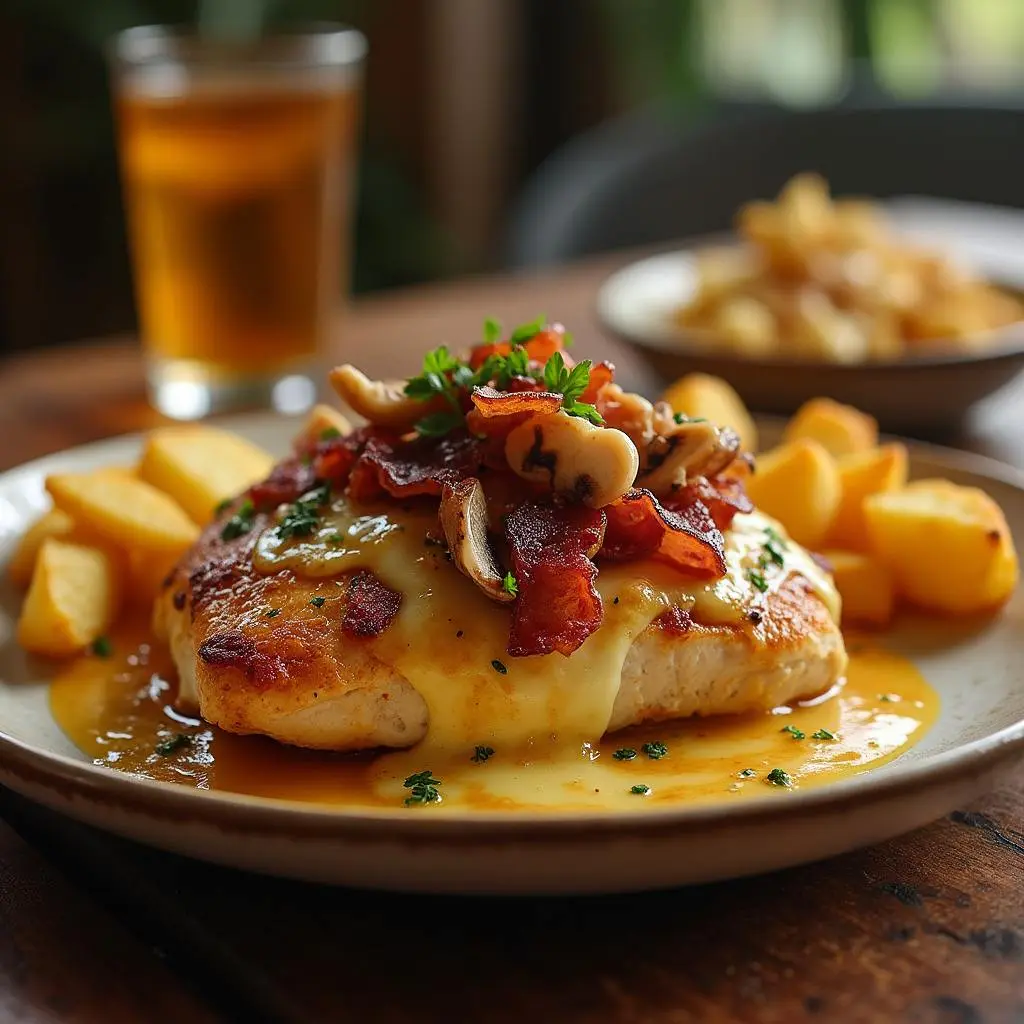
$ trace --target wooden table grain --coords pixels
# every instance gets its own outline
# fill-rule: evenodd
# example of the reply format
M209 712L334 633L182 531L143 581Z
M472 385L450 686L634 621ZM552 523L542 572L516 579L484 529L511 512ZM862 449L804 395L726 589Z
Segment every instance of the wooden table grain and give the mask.
M995 1024L1024 1020L1024 779L1022 775L1000 790L909 836L825 862L754 879L627 897L500 900L402 896L318 887L251 876L166 855L74 825L0 790L0 919L0 1018L26 1021L249 1020L443 1023L464 1021L578 1024L715 1024L910 1021L944 1024ZM589 354L615 360L625 385L654 391L660 383L636 356L599 331L593 308L595 286L622 257L606 257L540 276L494 278L412 290L358 302L338 334L337 357L358 359L373 375L395 375L411 369L425 344L463 345L476 338L483 315L519 322L542 312L569 325ZM0 469L63 447L160 422L145 403L138 346L125 339L85 344L0 363ZM1024 390L1019 384L981 410L957 444L1024 466Z

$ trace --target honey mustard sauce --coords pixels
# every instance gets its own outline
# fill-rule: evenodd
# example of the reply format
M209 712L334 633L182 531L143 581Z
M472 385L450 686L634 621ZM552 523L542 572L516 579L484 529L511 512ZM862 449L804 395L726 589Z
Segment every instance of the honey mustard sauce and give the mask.
M72 741L98 764L153 779L199 788L327 805L401 808L415 791L402 785L408 775L430 769L440 801L429 810L589 811L785 797L785 793L824 785L884 765L919 741L939 714L939 698L911 663L870 638L849 638L850 662L846 685L813 701L756 715L715 719L691 719L623 730L594 743L571 742L515 748L484 740L377 754L342 755L291 749L266 738L233 736L176 711L173 668L168 654L150 638L144 622L126 622L111 632L111 656L84 655L63 667L50 686L53 715Z

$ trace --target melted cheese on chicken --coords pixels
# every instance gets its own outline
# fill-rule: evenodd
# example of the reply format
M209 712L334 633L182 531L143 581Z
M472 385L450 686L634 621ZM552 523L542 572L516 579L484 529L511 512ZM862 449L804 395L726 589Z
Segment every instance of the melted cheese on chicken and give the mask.
M436 513L377 507L355 508L339 498L311 537L282 540L273 528L265 531L257 542L253 562L258 571L272 573L286 568L306 577L327 577L367 568L404 597L398 614L385 633L367 642L375 655L396 668L422 695L430 712L427 744L440 748L463 748L468 741L518 746L551 740L561 742L592 741L607 731L628 650L639 635L663 612L675 606L690 612L697 623L740 624L793 572L803 576L837 621L840 601L828 575L797 544L787 542L784 567L763 558L769 527L785 537L778 523L759 513L738 516L726 536L727 574L713 581L689 579L666 566L650 562L600 565L597 584L604 603L604 622L569 659L558 654L514 659L506 655L509 621L508 609L488 600L423 538L436 526ZM750 581L752 573L765 580L763 592Z

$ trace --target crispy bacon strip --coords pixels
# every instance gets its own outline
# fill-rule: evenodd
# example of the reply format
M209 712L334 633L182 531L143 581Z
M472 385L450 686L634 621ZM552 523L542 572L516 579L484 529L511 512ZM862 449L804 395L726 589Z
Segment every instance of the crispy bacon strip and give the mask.
M723 531L730 527L736 514L753 512L754 507L747 495L741 480L733 477L718 476L711 479L701 476L690 479L682 489L662 500L665 507L671 510L677 507L687 507L696 501L701 502L708 510L716 526Z
M370 436L350 472L348 489L350 496L359 499L373 498L385 493L398 498L426 495L440 497L446 484L454 486L463 479L477 474L486 457L487 444L461 430L440 438L427 437L405 440L379 435Z
M488 386L474 388L471 397L473 404L480 415L486 418L501 417L526 413L533 414L550 414L558 411L562 403L562 395L554 392L525 390L512 392L500 391Z
M402 594L389 588L372 571L361 571L351 578L346 596L346 604L342 619L342 631L349 637L365 638L378 636L388 628L400 608Z
M506 537L510 546L512 569L519 590L514 606L507 653L514 657L549 654L555 651L568 657L600 626L603 616L602 600L594 585L598 570L591 559L602 543L605 523L603 512L581 506L556 507L527 503L516 507L506 519Z
M315 486L317 476L312 464L297 456L292 456L277 464L266 479L250 488L249 497L259 511L269 511L284 503L292 502Z
M343 436L315 443L305 454L311 461L314 473L318 480L329 482L334 489L341 489L347 483L351 470L370 437L375 436L383 436L395 444L399 439L398 435L369 425L365 425Z
M608 522L600 557L612 561L620 561L655 558L693 575L715 577L723 575L726 569L724 557L724 539L706 506L699 500L667 510L647 489L633 489L613 504L605 507Z

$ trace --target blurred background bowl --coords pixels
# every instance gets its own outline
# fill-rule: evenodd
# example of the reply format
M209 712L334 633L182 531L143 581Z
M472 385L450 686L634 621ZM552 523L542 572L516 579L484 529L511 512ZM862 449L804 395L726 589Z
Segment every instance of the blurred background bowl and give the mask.
M705 247L736 241L722 235L694 240L683 248L631 262L607 279L597 297L598 317L609 331L632 344L666 380L694 371L725 377L753 409L787 415L812 396L825 395L869 411L885 429L934 436L958 431L973 406L1011 381L1024 367L1024 322L1005 327L978 341L930 342L926 351L895 360L846 364L781 358L752 358L715 348L715 339L678 325L674 314L693 299L696 286L696 252ZM951 255L1005 290L1018 293L1024 290L1024 263L1019 242L1024 235L1024 215L1017 211L967 203L906 197L883 204L884 213L898 235Z

